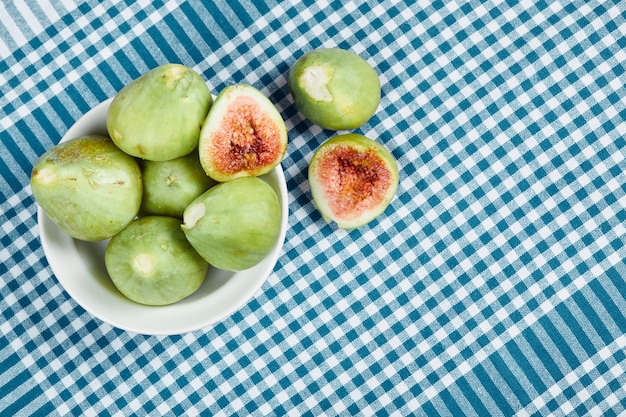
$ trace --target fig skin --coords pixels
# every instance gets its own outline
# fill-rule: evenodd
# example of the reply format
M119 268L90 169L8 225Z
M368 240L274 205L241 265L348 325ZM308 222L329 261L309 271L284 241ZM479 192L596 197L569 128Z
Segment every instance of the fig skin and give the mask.
M143 187L143 196L140 213L144 215L164 215L181 219L186 207L197 197L217 183L206 175L200 163L196 151L187 155L167 161L141 161L140 166L142 171Z
M181 64L165 64L151 70L124 86L113 99L107 113L106 126L110 137L119 148L130 155L146 160L157 161L169 160L189 154L197 147L200 130L212 102L211 92L201 76L191 69Z
M190 245L181 229L179 220L165 216L146 216L135 220L110 240L105 250L105 265L111 279L118 290L129 299L140 304L159 306L175 303L194 293L204 281L208 270L208 265Z
M116 147L108 137L97 135L86 135L62 142L46 151L35 163L32 171L30 184L34 197L39 205L52 221L73 238L86 241L98 241L106 239L116 234L129 224L137 214L140 207L142 196L142 183L141 172L136 160Z
M269 184L257 177L243 177L227 182L218 184L207 191L191 203L184 212L182 228L189 242L208 263L219 269L234 271L241 271L257 265L270 253L278 239L281 227L281 209L277 195Z
M261 92L254 87L246 84L230 85L220 91L208 113L200 134L199 143L199 157L201 164L207 175L220 183L248 176L258 176L268 173L278 166L284 157L288 142L287 128L281 115L272 102Z
M306 53L297 60L290 70L288 77L288 83L295 105L305 118L324 129L335 130L349 130L359 127L369 120L376 110L380 102L381 94L380 81L376 72L365 60L352 51L336 48L321 48Z
M350 230L365 225L383 213L393 198L398 187L399 175L397 164L390 152L376 141L359 134L351 133L336 136L326 141L316 150L309 164L308 175L310 189L315 205L326 221L334 221L339 228Z

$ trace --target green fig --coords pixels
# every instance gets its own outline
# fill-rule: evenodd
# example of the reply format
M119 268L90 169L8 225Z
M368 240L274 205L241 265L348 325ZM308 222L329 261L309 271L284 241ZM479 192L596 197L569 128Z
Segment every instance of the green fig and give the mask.
M179 220L165 216L146 216L135 220L110 240L105 250L105 265L111 279L120 292L132 301L147 305L166 305L182 300L195 292L204 281L209 266L190 245L181 229Z
M172 159L189 154L197 147L201 127L212 103L212 98L209 88L199 74L184 65L178 64L166 64L153 69L127 84L116 94L109 107L106 120L106 126L111 138L119 148L130 155L146 160L159 161Z
M272 250L279 236L281 225L281 209L277 195L270 185L258 177L243 177L228 182L217 184L193 201L184 211L182 228L190 243L209 264L220 269L238 271L250 268L261 262Z
M41 208L60 228L73 238L86 241L97 241L106 239L116 234L129 224L137 214L140 207L142 196L142 183L141 172L136 160L118 149L108 137L96 135L89 135L62 142L45 152L34 165L30 182L33 195Z
M327 221L334 220L341 229L352 229L364 225L383 213L391 201L398 187L399 175L397 164L391 153L376 141L359 134L345 134L335 136L322 144L315 152L310 162L308 172L310 190L316 206Z
M381 96L380 82L377 74L368 62L352 51L336 48L323 48L307 52L297 60L289 72L288 84L297 108L307 119L325 129L338 130L347 130L359 127L371 118L379 104Z
M185 209L194 199L217 183L206 175L200 163L196 151L187 155L167 161L144 161L140 163L142 171L143 187L143 198L140 210L142 214L160 215L181 218Z
M249 85L241 84L224 88L218 95L208 114L200 134L199 145L199 157L206 174L220 183L247 176L259 176L270 172L281 162L286 151L288 139L287 130L281 115L270 100L257 89Z

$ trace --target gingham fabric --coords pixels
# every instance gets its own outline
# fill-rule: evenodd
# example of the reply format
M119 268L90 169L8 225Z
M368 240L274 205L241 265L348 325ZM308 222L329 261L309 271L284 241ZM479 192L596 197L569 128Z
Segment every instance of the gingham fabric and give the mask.
M369 1L127 1L22 1L0 1L0 211L2 228L0 250L0 414L6 416L57 415L386 416L625 416L626 400L626 4L622 1ZM290 141L283 166L289 193L289 228L278 263L264 285L239 311L213 326L176 336L149 336L122 331L95 318L73 301L53 274L42 251L34 201L28 184L33 163L47 148L54 146L77 119L144 72L166 62L181 62L200 73L215 94L227 85L248 82L268 95L286 120ZM313 151L334 133L311 125L297 112L287 86L288 69L306 50L335 46L355 51L376 69L382 85L381 105L369 122L355 130L384 144L397 159L401 178L396 196L384 214L367 225L347 233L324 221L311 200L306 172Z

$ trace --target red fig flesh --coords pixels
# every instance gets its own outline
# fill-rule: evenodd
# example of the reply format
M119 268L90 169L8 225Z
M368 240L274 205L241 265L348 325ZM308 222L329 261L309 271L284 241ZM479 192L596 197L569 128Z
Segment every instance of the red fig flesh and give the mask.
M345 134L334 137L320 146L313 156L309 166L309 185L316 206L326 220L334 220L340 228L351 229L362 226L377 217L386 209L396 192L399 178L397 164L394 158L384 147L373 140L359 134Z
M287 130L281 115L270 100L253 86L241 84L227 87L220 92L207 116L200 135L199 148L199 155L202 166L207 174L216 181L223 182L246 176L257 176L268 173L282 161L287 147Z

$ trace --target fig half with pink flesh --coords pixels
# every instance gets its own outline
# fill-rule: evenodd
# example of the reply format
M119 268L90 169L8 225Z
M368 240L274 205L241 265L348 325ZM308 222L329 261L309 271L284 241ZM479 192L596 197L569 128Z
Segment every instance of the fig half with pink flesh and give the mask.
M207 116L200 134L199 145L199 157L202 166L208 176L219 182L225 182L243 177L264 175L274 169L282 160L286 151L288 139L287 130L281 115L269 98L251 85L239 84L226 87L217 96Z
M350 133L336 136L328 140L319 147L311 159L308 172L310 189L315 204L325 220L335 222L340 229L352 229L365 225L383 213L393 198L398 186L399 176L397 164L391 153L378 142L359 134Z

